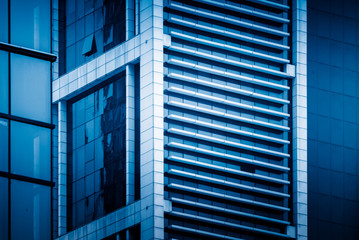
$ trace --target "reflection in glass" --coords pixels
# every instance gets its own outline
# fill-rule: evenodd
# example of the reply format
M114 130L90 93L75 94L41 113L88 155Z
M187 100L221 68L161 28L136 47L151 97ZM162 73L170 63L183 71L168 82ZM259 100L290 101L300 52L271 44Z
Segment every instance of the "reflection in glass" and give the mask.
M49 123L51 122L50 102L50 82L51 84L50 76L50 62L16 54L11 54L11 108L12 114L22 117L41 121Z
M50 187L20 181L12 180L11 183L11 239L18 240L22 239L33 240L46 240L51 239L50 226L51 222L50 191Z
M5 51L0 51L0 112L4 113L8 113L8 105L9 105L8 101L9 95L8 94L9 89L8 85L9 81L8 76L8 53L4 52ZM1 33L1 26L0 28L0 35Z
M0 171L4 171L7 172L8 170L8 120L0 118Z
M72 130L72 145L70 142L69 149L70 166L73 168L69 170L72 174L69 186L69 193L72 193L72 212L68 215L72 217L72 227L75 228L85 224L125 205L126 188L125 177L126 173L125 168L125 145L126 111L125 106L126 102L125 93L125 79L122 78L114 82L75 102L69 107L72 111L69 118L69 125Z
M24 175L29 177L38 178L46 180L50 180L50 166L51 158L50 149L51 151L50 142L50 129L40 127L13 121L11 123L11 171L12 173Z
M0 224L0 239L7 239L8 237L8 180L0 177Z
M29 1L17 0L12 0L10 9L11 11L11 43L13 44L20 45L25 47L43 51L50 52L50 25L51 21L50 16L50 1L46 0L33 0Z

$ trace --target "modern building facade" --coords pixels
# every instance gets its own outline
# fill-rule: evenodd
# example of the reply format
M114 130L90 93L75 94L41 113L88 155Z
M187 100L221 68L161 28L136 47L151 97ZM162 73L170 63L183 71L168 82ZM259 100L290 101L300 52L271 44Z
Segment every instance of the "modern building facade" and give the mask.
M256 0L67 0L38 0L34 1L0 0L0 152L0 239L291 239L356 239L359 234L358 143L358 93L356 65L358 4L354 1Z
M54 184L52 180L51 147L51 132L54 127L51 121L51 64L57 57L51 53L51 5L49 1L35 0L36 1L1 0L0 5L0 122L0 239L50 239L52 230L51 221L52 211L51 192Z
M208 238L231 239L303 239L307 238L306 122L306 1L300 1L135 1L76 1L53 2L53 38L58 59L53 68L53 103L58 112L52 116L57 127L53 141L57 175L54 200L53 237L61 239L197 239Z

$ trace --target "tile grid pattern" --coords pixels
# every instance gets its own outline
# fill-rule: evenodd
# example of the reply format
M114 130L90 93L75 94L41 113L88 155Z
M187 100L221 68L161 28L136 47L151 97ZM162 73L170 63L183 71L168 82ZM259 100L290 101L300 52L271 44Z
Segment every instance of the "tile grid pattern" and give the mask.
M307 200L308 196L307 189L307 0L293 0L293 62L296 67L296 76L293 82L293 174L294 210L294 222L297 227L297 231L296 235L298 240L307 240Z
M141 40L140 75L141 137L141 236L145 239L163 239L164 235L163 196L164 192L163 179L163 38L163 4L162 0L154 0L150 1L140 1L140 18Z
M120 231L128 228L140 222L141 220L141 211L140 207L142 202L138 201L111 213L84 226L74 230L56 239L59 240L71 240L75 239L80 240L89 240L102 239L116 233Z
M59 101L59 99L68 99L74 96L96 84L106 79L110 75L118 72L124 69L126 64L133 62L140 56L140 36L138 35L103 54L95 59L64 75L53 81L53 103Z
M135 96L134 82L135 80L134 65L130 64L126 66L126 204L131 204L134 200L135 176L135 127L134 123L135 119Z
M66 234L67 228L67 101L59 101L58 104L58 164L58 179L57 183L58 187L58 235Z
M58 184L57 185L58 179L58 130L56 127L52 132L52 174L53 178L52 181L55 182L55 187L52 188L52 221L53 237L55 238L58 234ZM52 53L59 57L59 5L58 0L52 0L52 19L51 23L52 33ZM59 60L58 57L52 65L52 79L57 79L59 75ZM57 106L55 103L52 107L52 122L57 126L58 118L58 111ZM52 88L54 88L54 84L52 84Z

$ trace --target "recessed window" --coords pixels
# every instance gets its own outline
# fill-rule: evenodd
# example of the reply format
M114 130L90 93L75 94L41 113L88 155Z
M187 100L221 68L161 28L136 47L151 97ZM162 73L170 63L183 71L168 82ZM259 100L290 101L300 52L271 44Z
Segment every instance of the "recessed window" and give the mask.
M125 77L119 77L114 81L84 96L80 99L72 103L69 103L69 108L68 161L68 172L69 176L68 189L69 203L68 216L71 217L68 222L70 228L76 228L81 226L105 215L117 209L126 204L126 144L125 140L126 122L126 102Z

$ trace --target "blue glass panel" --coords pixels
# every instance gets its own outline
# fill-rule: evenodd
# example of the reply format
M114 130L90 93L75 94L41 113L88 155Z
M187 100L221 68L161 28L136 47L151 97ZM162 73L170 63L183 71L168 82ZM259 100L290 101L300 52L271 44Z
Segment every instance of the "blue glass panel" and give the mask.
M11 113L14 115L50 123L51 121L51 113L50 109L51 105L50 86L51 82L50 77L50 62L16 54L11 54Z
M50 180L51 171L50 167L51 159L51 145L50 147L51 140L50 133L51 133L50 129L40 127L22 123L11 121L11 151L11 171L12 173L24 175L29 177L38 178L46 180Z
M51 239L51 222L50 187L43 186L36 184L13 180L11 183L11 235L13 240L27 239L30 240L46 240Z
M8 120L0 118L0 160L0 171L8 171Z
M8 237L8 180L4 178L0 178L0 223L0 239L7 239ZM0 135L1 137L1 133Z
M8 85L9 81L8 76L8 53L4 52L5 51L0 51L0 112L4 113L8 113L8 109L9 101L8 103L9 93L9 89ZM0 30L0 35L1 33L1 28ZM1 12L0 15L1 17Z
M19 45L38 50L49 52L51 51L51 46L50 29L51 25L50 12L50 1L46 0L34 0L28 1L16 0L12 0L10 10L11 8L11 43Z
M8 0L0 0L0 7L1 5L0 12L0 41L4 42L8 42Z

